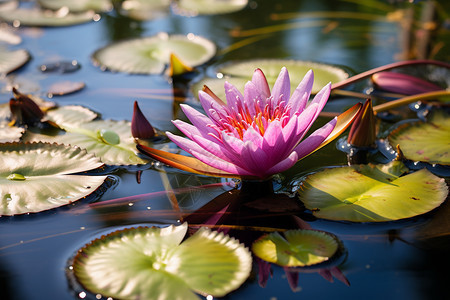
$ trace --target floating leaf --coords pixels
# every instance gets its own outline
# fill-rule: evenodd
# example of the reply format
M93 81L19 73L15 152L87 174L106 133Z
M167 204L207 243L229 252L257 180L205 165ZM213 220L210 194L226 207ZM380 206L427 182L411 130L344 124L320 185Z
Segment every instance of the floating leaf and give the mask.
M106 12L112 10L112 5L111 0L38 0L38 3L43 7L54 10L58 10L66 6L71 12L83 12L91 10L98 12Z
M433 164L450 165L450 157L449 153L450 145L450 119L449 114L441 110L432 113L432 115L428 122L417 122L404 124L392 131L388 137L390 144L395 147L395 146L399 145L405 158L414 161L420 161Z
M201 229L182 243L183 238L189 226L185 223L179 226L171 226L163 228L149 227L130 228L114 232L93 241L78 251L73 262L73 272L79 283L92 293L114 298L129 299L199 299L192 291L205 295L222 296L237 288L246 280L250 273L252 260L248 249L234 239L221 233L213 232L207 229Z
M195 95L202 89L203 85L207 85L219 98L225 100L224 82L228 81L236 86L240 90L244 90L244 85L251 80L253 73L256 68L260 68L264 73L270 86L274 84L281 68L286 67L289 71L292 93L301 81L308 70L312 69L314 72L314 82L312 92L314 94L318 92L321 88L330 82L333 83L341 81L345 79L349 76L344 70L335 66L312 62L291 60L271 59L265 59L263 60L252 60L226 64L217 68L217 72L222 78L206 78L193 86L193 90Z
M53 84L49 87L47 92L48 92L49 97L52 96L60 96L77 92L85 88L85 86L86 86L84 82L62 81L61 82L57 82Z
M42 10L37 8L29 9L19 8L14 10L0 11L0 19L9 23L14 23L15 25L32 26L47 26L51 27L56 26L69 26L88 22L92 21L95 15L95 11L88 11L76 14L68 12L68 8L63 8L57 11Z
M80 124L76 127L69 127L67 123L64 126L66 133L62 135L51 136L47 135L31 133L29 129L22 139L29 141L33 141L54 142L75 145L86 150L90 153L94 154L102 160L105 164L112 165L130 165L145 164L149 161L138 156L135 142L131 134L131 126L130 122L124 121L102 120L96 120L94 121Z
M303 229L297 230L287 230L282 237L277 231L263 236L252 244L252 252L257 256L265 261L287 267L303 267L318 264L326 261L336 254L339 248L338 238L331 234L322 231Z
M68 105L49 110L47 112L45 116L46 119L55 123L62 128L69 128L76 127L80 124L86 123L91 121L98 117L97 113L94 112L82 106L74 105Z
M154 36L128 40L112 44L98 50L93 54L93 58L96 63L109 70L137 74L161 74L170 62L170 54L173 53L187 65L194 67L202 64L209 60L215 55L216 49L215 45L210 41L204 38L190 34L186 36L180 35L169 35L164 32Z
M248 0L179 0L173 2L173 8L174 12L178 14L192 16L199 15L203 15L224 14L234 12L241 10L248 4Z
M69 175L98 168L103 165L96 157L79 148L61 145L38 143L6 143L0 145L0 215L13 215L38 212L58 207L72 203L93 193L105 180L106 176Z
M385 165L365 165L327 169L308 176L302 184L299 194L300 200L305 204L306 208L311 210L316 217L334 220L344 220L356 222L374 222L398 220L415 216L426 213L439 206L447 198L448 190L445 180L434 175L425 169L400 177L407 169L401 162L395 161Z
M4 48L5 47L0 47L0 74L7 74L14 71L19 68L21 67L29 61L30 57L29 53L25 50L22 49L16 50L11 51Z
M170 0L126 0L121 3L120 10L121 15L124 15L132 19L145 21L146 20L151 20L168 15L170 12Z
M11 142L18 142L25 130L24 128L7 126L9 125L5 124L1 124L0 122L0 143Z

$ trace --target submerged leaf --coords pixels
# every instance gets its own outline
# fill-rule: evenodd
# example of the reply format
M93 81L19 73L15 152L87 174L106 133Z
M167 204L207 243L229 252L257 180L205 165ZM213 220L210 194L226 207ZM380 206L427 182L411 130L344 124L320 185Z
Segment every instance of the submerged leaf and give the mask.
M181 242L187 231L187 223L177 226L171 226L163 228L149 227L130 228L114 232L93 241L78 251L73 263L73 271L76 278L86 289L95 294L122 299L152 299L156 297L162 299L199 299L192 291L206 295L223 296L238 287L246 280L250 273L252 260L249 251L238 241L222 234L205 229L201 229L182 243Z
M95 176L69 175L98 168L104 165L98 159L79 148L61 145L38 143L7 143L0 146L0 215L13 215L38 212L54 208L72 203L93 193L105 180L107 176Z
M399 176L407 170L401 162L395 161L386 165L365 165L327 169L308 176L302 184L299 193L300 200L305 204L306 208L311 210L316 217L334 220L344 220L356 222L374 222L398 220L415 216L426 213L439 206L447 198L448 190L445 180L434 175L425 169L407 175Z
M399 145L404 157L410 160L426 162L433 164L450 165L450 157L449 153L450 145L450 119L449 114L444 111L440 110L438 111L434 111L428 122L417 122L404 124L392 131L388 137L389 143L394 147Z
M107 46L96 51L93 55L94 62L102 67L114 71L136 74L162 74L165 68L169 64L171 52L173 53L186 64L193 67L200 65L208 61L215 55L216 49L215 45L210 41L199 36L191 35L169 35L164 32L154 36L139 38L118 42Z
M284 237L277 232L272 233L265 235L253 243L252 250L254 254L265 261L287 267L303 267L318 264L326 261L336 254L339 248L339 242L334 235L322 231L303 229L297 230L289 230L284 233Z

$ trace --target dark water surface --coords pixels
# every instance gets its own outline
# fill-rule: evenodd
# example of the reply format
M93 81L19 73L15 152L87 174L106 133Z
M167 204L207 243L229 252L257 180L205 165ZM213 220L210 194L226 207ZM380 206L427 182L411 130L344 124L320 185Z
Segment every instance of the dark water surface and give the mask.
M92 53L110 42L126 38L152 35L162 31L182 34L193 33L208 38L217 44L219 51L240 40L229 35L230 30L240 28L244 30L285 23L293 23L299 20L274 21L269 17L273 13L326 11L350 11L378 15L380 20L333 19L337 24L285 30L269 34L261 40L217 57L200 71L205 72L215 65L235 59L264 58L286 58L320 62L344 66L355 73L403 59L405 34L400 21L387 22L385 16L397 11L398 7L383 1L366 1L378 4L373 7L348 1L275 1L253 1L245 10L233 14L190 18L172 15L152 21L138 22L111 13L103 15L100 21L75 26L58 28L21 28L18 32L24 40L16 47L28 49L33 59L24 67L10 75L23 86L23 91L43 95L52 83L63 80L86 82L87 87L79 93L52 98L61 105L80 104L101 113L104 119L131 120L134 100L138 100L142 110L154 126L162 130L175 131L169 120L181 117L171 97L172 85L165 76L146 76L104 72L90 62ZM290 289L282 268L273 267L274 274L265 288L260 288L254 275L239 289L224 299L442 299L450 295L448 289L450 260L449 219L450 208L447 202L435 211L415 219L379 224L357 224L317 220L309 223L314 228L332 232L342 240L347 251L347 258L339 267L350 282L350 287L337 280L330 284L316 272L300 273L299 286L295 292ZM175 214L161 215L157 210L172 210L168 198L162 192L135 204L109 208L90 208L85 200L72 206L33 215L0 218L0 299L73 299L77 296L70 290L65 273L68 260L78 248L103 233L132 224L144 224L148 225L178 223ZM136 181L136 171L118 170L111 174L111 187L101 197L101 201L142 194L164 191L163 179L160 171L148 165L143 171L140 185ZM301 176L320 167L346 164L346 156L333 143L298 164L284 175L282 182L284 188ZM168 178L173 188L223 182L218 179L193 176L166 168ZM224 192L226 187L181 194L179 200L183 208L195 208ZM79 71L67 74L41 73L38 67L47 62L76 60L82 66ZM448 27L433 42L446 45L432 58L445 61L449 61L448 40ZM3 85L0 103L6 103L12 95ZM163 90L164 97L154 95L156 90Z

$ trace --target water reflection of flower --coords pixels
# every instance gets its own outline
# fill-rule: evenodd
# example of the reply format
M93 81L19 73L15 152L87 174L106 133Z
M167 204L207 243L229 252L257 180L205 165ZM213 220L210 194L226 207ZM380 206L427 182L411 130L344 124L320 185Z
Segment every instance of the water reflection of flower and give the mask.
M219 176L265 179L272 175L289 169L300 159L308 155L324 145L324 141L329 139L330 134L336 135L335 128L345 129L351 122L359 107L355 107L344 119L340 126L336 126L339 122L339 117L335 118L304 139L306 134L327 102L331 88L329 83L309 102L313 83L313 71L309 71L291 96L289 75L286 67L282 69L271 91L266 78L260 69L255 70L252 79L245 86L243 95L235 86L225 82L226 104L206 87L198 95L207 116L186 105L180 105L192 124L178 120L172 121L187 138L168 133L168 137L180 147L195 157L195 161L173 156L168 157L166 154L138 144L139 151L179 168L184 166L186 170Z

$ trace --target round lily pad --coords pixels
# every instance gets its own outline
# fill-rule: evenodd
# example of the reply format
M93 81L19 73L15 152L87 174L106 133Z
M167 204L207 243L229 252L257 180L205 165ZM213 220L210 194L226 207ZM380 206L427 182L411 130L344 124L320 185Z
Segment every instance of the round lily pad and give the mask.
M38 2L42 7L54 10L58 10L66 6L71 12L83 12L91 10L98 12L103 12L110 11L113 7L111 0L38 0Z
M289 75L291 84L291 91L294 91L305 75L311 68L314 72L314 82L312 91L313 95L330 82L335 83L348 78L349 74L342 69L335 66L313 62L292 60L272 59L262 59L258 60L253 60L243 61L225 64L216 68L218 78L206 78L194 84L192 88L194 95L197 95L198 91L202 89L203 85L207 85L220 99L225 100L224 82L227 81L236 86L242 92L246 83L251 80L254 70L259 68L263 71L270 86L273 86L277 78L282 67L286 67L289 71Z
M334 235L322 231L303 229L297 230L289 230L284 233L284 237L277 232L272 233L265 235L253 243L252 248L253 253L260 258L268 262L277 264L284 267L303 267L315 265L327 261L337 253L340 243Z
M201 229L182 243L188 227L186 223L179 226L171 226L163 228L151 227L130 228L114 232L93 241L78 251L70 268L78 282L88 291L95 295L123 299L199 299L195 293L220 297L239 287L246 280L250 273L252 261L250 252L238 241L223 234L211 231L207 229Z
M91 194L106 180L106 176L70 175L98 168L103 165L99 159L79 148L62 145L39 143L5 143L0 145L0 216L40 212L72 203Z
M24 65L29 61L30 57L29 53L25 49L13 50L11 51L3 47L0 47L0 74L5 75L16 70Z
M88 11L81 13L70 13L67 8L63 8L57 11L43 10L36 8L31 9L17 8L19 9L0 11L0 19L9 23L12 23L16 26L20 25L27 26L46 26L51 27L76 25L92 21L95 15L95 11Z
M248 4L248 0L177 0L179 1L174 1L172 6L175 13L183 15L193 16L198 15L205 15L222 14L234 12L241 10Z
M120 6L120 14L128 17L135 20L144 21L152 20L158 18L163 17L170 14L170 6L171 0L134 0L132 1L123 1Z
M357 222L373 222L390 221L413 217L428 212L437 207L445 200L448 194L448 188L444 179L436 176L425 169L402 176L407 170L403 163L396 161L386 165L363 165L347 167L330 168L308 176L302 184L299 193L299 197L307 209L311 210L316 217L333 220L343 220Z
M105 164L112 165L135 165L148 163L148 160L137 155L138 153L134 139L131 135L131 123L127 121L101 120L95 120L90 122L73 124L63 123L62 127L66 130L65 134L55 136L33 133L29 129L24 136L23 139L27 141L39 141L75 145L86 150L90 153L94 154L102 160Z
M164 70L170 61L170 54L175 54L185 64L192 67L200 65L208 61L215 55L216 49L215 45L210 41L204 38L190 34L186 36L182 35L169 35L165 33L161 33L153 36L123 41L109 45L96 51L93 55L94 62L104 68L113 71L137 74L162 74Z
M389 143L394 147L399 145L404 157L410 160L426 162L432 164L450 165L450 157L449 153L450 145L450 119L449 114L442 110L433 112L431 118L426 122L417 122L404 124L392 131L388 137Z

